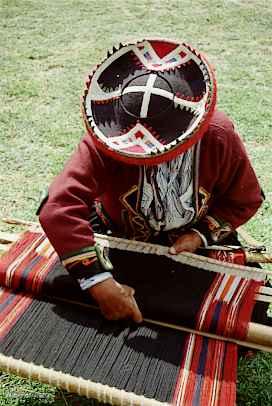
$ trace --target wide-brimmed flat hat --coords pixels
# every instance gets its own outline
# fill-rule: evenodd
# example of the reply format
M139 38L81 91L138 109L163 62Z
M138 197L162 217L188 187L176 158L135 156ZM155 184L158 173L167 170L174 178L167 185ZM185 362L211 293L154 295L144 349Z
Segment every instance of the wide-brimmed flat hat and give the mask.
M155 165L172 159L187 150L200 140L207 130L211 116L214 110L216 101L216 82L213 70L204 56L188 44L164 39L147 39L132 43L121 44L109 52L105 60L94 68L88 77L82 100L82 109L86 126L98 149L112 157L131 164L142 165Z

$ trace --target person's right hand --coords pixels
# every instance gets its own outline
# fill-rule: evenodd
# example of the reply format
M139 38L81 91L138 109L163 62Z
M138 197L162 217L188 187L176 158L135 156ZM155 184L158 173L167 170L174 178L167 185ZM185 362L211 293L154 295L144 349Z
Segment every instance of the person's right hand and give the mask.
M110 278L96 285L95 285L89 289L92 296L99 306L101 312L105 318L109 320L132 319L134 322L139 323L143 321L142 315L135 300L134 295L135 292L134 289L126 285L122 285L117 282L112 278Z

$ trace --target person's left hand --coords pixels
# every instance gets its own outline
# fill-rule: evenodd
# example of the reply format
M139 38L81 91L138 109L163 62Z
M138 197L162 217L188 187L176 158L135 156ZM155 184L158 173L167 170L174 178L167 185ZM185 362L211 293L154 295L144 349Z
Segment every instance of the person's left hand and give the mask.
M169 249L169 253L175 255L183 251L190 252L194 252L202 245L202 241L200 237L196 231L191 230L187 232L186 232L179 237L175 242Z

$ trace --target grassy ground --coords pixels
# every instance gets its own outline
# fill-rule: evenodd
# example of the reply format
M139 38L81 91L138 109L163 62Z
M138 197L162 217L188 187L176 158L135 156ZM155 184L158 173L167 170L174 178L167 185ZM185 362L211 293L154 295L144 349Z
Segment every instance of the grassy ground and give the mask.
M272 140L271 128L272 124L271 96L272 6L268 0L172 0L136 0L92 0L88 2L71 0L46 1L36 0L0 0L0 61L0 196L0 217L11 216L33 220L40 190L47 185L59 171L83 133L83 128L79 110L79 101L84 77L90 66L104 56L106 49L121 40L148 35L158 35L182 39L193 44L205 52L216 67L219 91L219 107L231 115L246 144L267 199L258 214L247 226L254 236L271 247L272 225L272 183L270 163ZM260 354L253 360L241 360L239 370L238 405L272 405L272 356ZM69 405L84 404L83 400L46 387L2 375L0 383L0 405Z

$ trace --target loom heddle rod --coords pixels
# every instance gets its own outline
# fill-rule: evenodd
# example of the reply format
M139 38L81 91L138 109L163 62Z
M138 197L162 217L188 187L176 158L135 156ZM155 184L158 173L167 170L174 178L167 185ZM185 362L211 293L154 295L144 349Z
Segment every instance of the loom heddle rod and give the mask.
M230 337L226 337L204 331L200 331L190 328L179 325L174 324L148 318L144 318L144 322L155 325L187 333L199 335L205 337L233 343L238 345L243 346L250 348L268 352L272 352L272 327L263 325L258 323L254 323L250 322L248 328L247 336L245 341ZM49 296L47 299L71 304L94 310L100 310L95 306L90 304L82 303L75 301L63 298Z

